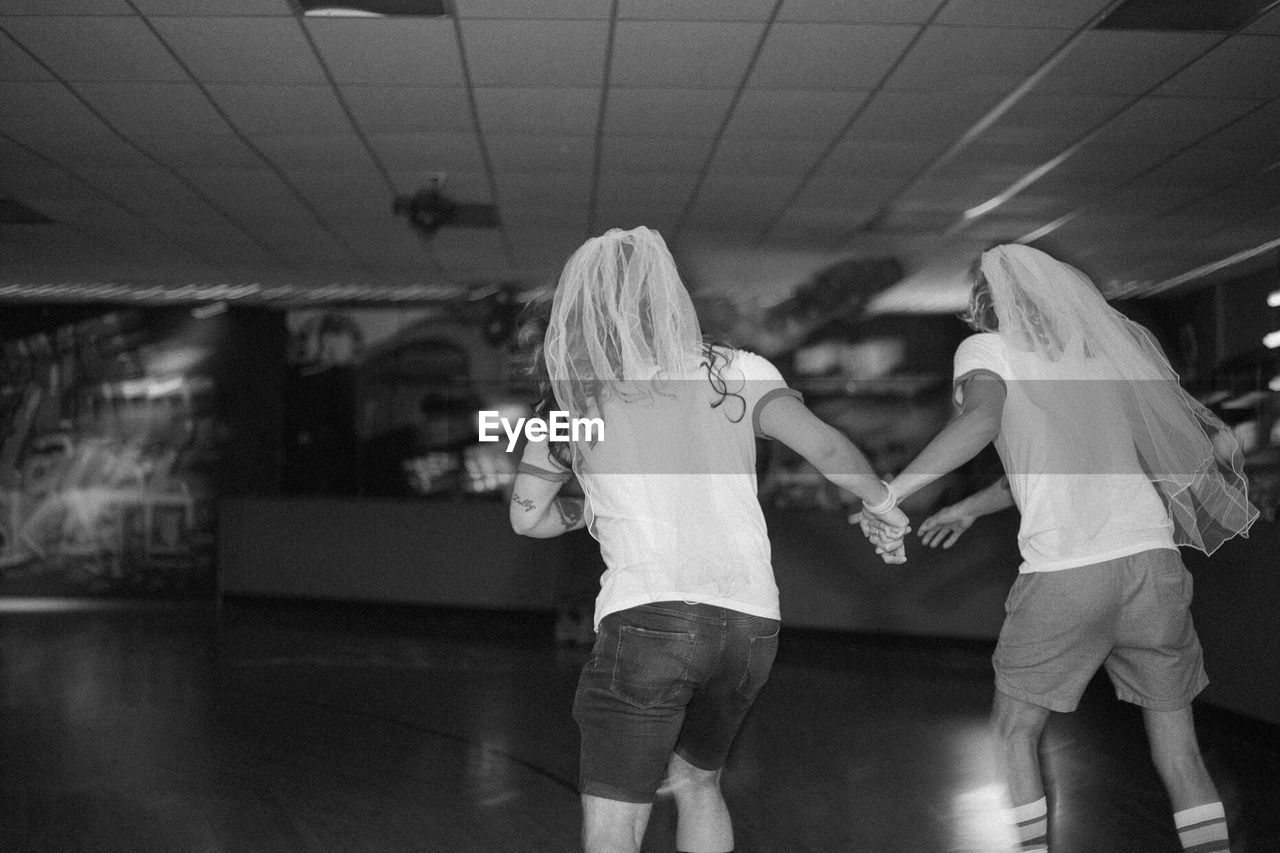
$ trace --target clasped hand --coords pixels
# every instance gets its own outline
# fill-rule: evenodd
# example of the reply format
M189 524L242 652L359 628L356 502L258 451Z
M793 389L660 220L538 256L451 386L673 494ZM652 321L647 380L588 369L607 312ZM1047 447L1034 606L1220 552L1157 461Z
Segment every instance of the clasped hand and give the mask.
M901 564L906 562L904 539L911 529L908 518L902 510L896 506L881 514L870 514L865 508L860 512L850 516L849 522L858 524L862 532L875 547L877 553L886 564Z

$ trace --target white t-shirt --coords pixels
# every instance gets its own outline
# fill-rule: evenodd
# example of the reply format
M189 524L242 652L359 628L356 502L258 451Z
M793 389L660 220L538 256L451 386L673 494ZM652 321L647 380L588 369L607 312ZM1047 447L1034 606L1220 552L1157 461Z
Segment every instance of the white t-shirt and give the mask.
M1130 426L1113 393L1117 379L1098 359L1080 357L1053 361L1011 347L999 334L983 333L965 339L954 356L955 401L962 401L965 383L980 371L993 374L1005 383L1006 395L996 447L1007 473L1013 498L1022 515L1018 541L1023 561L1021 572L1053 571L1096 563L1152 549L1174 548L1173 525L1156 490L1142 470L1133 447Z
M692 364L686 378L630 388L602 404L605 438L591 447L582 447L576 472L587 498L588 529L599 542L606 567L595 609L596 626L609 613L665 599L704 603L767 618L780 619L778 591L772 571L770 544L757 494L756 446L759 412L778 395L799 396L767 359L743 350L721 350L729 359L720 372L724 398L708 379L706 369Z

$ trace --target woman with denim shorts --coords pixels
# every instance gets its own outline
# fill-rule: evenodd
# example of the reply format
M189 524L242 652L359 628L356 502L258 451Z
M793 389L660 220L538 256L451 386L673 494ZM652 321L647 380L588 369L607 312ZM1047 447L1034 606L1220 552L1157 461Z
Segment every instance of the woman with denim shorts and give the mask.
M638 851L658 788L672 792L678 809L677 847L686 853L726 853L734 848L731 820L720 788L720 774L733 741L767 677L777 649L780 613L765 524L756 493L756 438L778 439L801 454L831 481L861 498L887 530L878 541L885 559L899 560L907 521L863 456L842 434L813 416L769 361L751 353L703 341L695 311L660 234L644 228L614 230L586 242L569 260L556 289L542 352L549 395L569 422L584 425L577 437L529 441L522 457L509 506L513 529L526 536L547 537L586 526L597 539L606 565L595 607L596 642L580 679L573 711L581 733L580 776L587 853ZM558 490L574 474L582 485L585 498L560 497Z

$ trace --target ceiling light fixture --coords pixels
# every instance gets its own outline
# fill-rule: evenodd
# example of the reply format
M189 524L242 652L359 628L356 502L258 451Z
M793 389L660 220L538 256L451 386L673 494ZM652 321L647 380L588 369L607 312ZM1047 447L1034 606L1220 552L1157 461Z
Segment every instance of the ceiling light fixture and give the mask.
M1280 289L1269 293L1267 300L1267 305L1273 308L1280 307Z
M388 17L451 17L455 15L451 0L294 0L304 17L351 17L355 18Z
M1267 348L1272 349L1280 348L1280 330L1276 330L1265 335L1262 342Z

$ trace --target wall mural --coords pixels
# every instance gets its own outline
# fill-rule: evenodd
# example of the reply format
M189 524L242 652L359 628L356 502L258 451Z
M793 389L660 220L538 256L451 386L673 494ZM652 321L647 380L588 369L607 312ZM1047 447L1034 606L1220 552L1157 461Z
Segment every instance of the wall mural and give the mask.
M113 312L4 342L0 362L0 591L7 595L186 595L212 592L214 551L213 477L222 427L215 413L212 378L207 369L214 341L188 313L189 327L158 331L153 320L139 312Z

